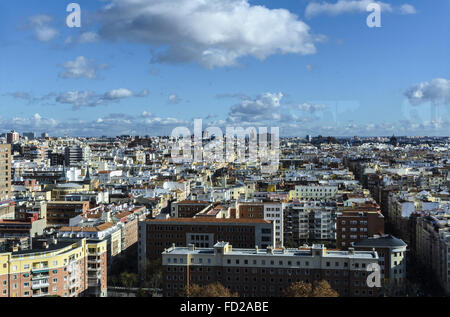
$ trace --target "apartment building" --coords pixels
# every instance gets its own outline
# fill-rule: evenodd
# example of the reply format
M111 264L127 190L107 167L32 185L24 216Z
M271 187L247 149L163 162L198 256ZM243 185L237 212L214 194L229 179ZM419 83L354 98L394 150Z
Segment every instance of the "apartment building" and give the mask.
M284 229L284 223L283 210L282 203L278 202L264 202L264 219L273 222L275 225L275 247L282 247L284 244L284 237L283 233Z
M8 144L0 144L0 201L4 201L9 199L11 195L11 146Z
M14 217L14 207L10 199L12 195L11 180L11 144L0 144L0 219L8 218L9 219Z
M7 143L10 144L14 144L18 142L20 138L20 136L18 132L14 131L11 131L6 134Z
M15 219L23 220L28 219L36 215L40 219L47 219L47 200L31 200L29 201L25 201L17 203L15 207Z
M68 201L50 201L47 205L47 222L48 226L60 227L69 225L70 219L82 214L86 213L89 207L89 202L85 201L84 202Z
M90 226L84 226L62 227L58 229L57 237L61 240L70 240L87 239L95 241L107 241L107 250L108 266L113 262L113 258L121 253L123 249L122 248L123 243L121 227L108 222L106 223L99 224L97 225L93 224Z
M211 248L198 248L193 245L186 247L179 247L173 246L165 250L162 255L163 275L163 296L178 296L183 289L191 284L204 285L219 282L232 292L236 292L242 297L281 297L291 284L302 281L308 283L323 280L327 280L333 289L337 291L340 296L377 296L378 292L377 288L370 288L367 283L368 274L367 269L371 264L378 263L379 259L376 251L334 251L328 250L322 245L316 245L294 249L275 249L271 248L235 249L227 242L218 242Z
M303 200L307 199L318 200L330 198L334 197L338 191L338 186L321 185L317 185L296 185L294 190L290 190L290 199L296 199Z
M171 217L178 218L190 218L210 205L211 203L206 201L196 200L185 200L173 203L172 202L171 209Z
M46 227L46 219L39 219L37 215L26 219L21 220L7 219L0 220L0 238L22 237L26 237L33 238L39 236L43 234Z
M379 256L379 263L381 271L381 280L386 289L387 295L404 295L407 270L406 264L407 244L402 240L390 235L384 235L382 236L376 236L361 240L354 243L353 246L355 250L367 250L367 251L375 249Z
M8 252L0 253L0 297L33 297L56 296L66 297L87 296L107 296L107 275L106 242L100 242L83 239L76 241L59 241L43 242L42 248L35 248L31 250L22 250L15 252Z
M410 238L409 221L410 217L416 210L421 211L430 211L439 209L440 205L440 201L436 201L436 197L429 192L425 191L420 192L414 191L402 191L390 193L388 200L388 217L392 225L399 234L400 234L409 242Z
M283 203L284 223L284 239L290 243L299 245L309 241L317 242L322 241L332 241L336 240L336 225L337 207L336 202L331 202L308 200L294 200L294 201Z
M177 246L185 246L192 244L198 247L212 247L216 242L226 239L243 248L248 248L257 246L262 247L273 246L275 242L274 235L274 223L261 219L222 219L201 217L203 218L176 218L147 220L139 222L139 242L138 249L140 270L145 270L146 262L161 258L161 253L173 244Z
M69 147L66 147L64 152L65 158L65 165L68 166L73 166L77 164L78 163L88 160L90 156L91 152L89 147L73 146Z
M448 212L435 212L428 215L418 216L416 218L414 236L415 234L415 239L414 253L416 258L423 266L427 268L433 273L443 290L450 296L450 223L449 218L450 213Z
M125 211L118 214L114 215L115 219L116 219L120 222L122 229L121 237L122 241L122 250L126 250L131 247L136 245L138 241L138 224L139 218L130 211Z
M336 244L338 248L346 249L354 243L360 240L375 236L376 235L384 235L384 217L378 208L374 208L372 209L367 206L366 207L350 208L343 208L342 212L338 212L336 228Z
M281 202L240 202L236 204L236 210L235 217L241 219L263 219L269 221L274 222L275 226L275 247L282 247L284 242L283 230L284 226L283 207Z
M23 148L23 156L25 160L33 161L38 160L43 161L47 159L48 155L48 150L46 145L45 145L26 144Z

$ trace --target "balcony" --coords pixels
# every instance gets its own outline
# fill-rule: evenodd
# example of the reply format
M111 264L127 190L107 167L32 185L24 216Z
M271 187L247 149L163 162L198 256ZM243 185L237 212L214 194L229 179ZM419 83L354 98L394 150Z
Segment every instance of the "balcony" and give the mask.
M48 287L49 285L48 280L46 281L42 281L38 283L34 283L33 281L32 287L33 291L35 289L39 289L44 287Z
M33 276L31 280L33 281L37 281L45 279L48 279L49 277L49 275L40 275L38 276Z
M44 272L48 272L49 271L49 267L47 266L37 266L35 267L34 267L30 270L34 273Z
M87 268L88 271L99 271L101 268L101 266L97 266L93 267L89 266Z
M98 257L88 257L87 262L90 263L101 263L101 259Z
M49 296L49 293L47 292L43 292L45 293L33 294L32 297L40 297Z

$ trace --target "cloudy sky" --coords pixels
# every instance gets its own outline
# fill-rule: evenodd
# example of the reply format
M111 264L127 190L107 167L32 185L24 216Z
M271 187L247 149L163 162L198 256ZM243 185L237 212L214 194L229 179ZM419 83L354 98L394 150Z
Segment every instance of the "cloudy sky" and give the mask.
M415 0L377 2L381 5L381 28L370 28L366 25L368 0L277 0L80 0L82 28L69 28L66 24L66 6L72 1L50 0L0 1L0 133L13 129L22 132L48 132L52 135L94 136L128 134L169 135L174 127L185 126L192 129L193 119L202 118L205 126L279 127L283 136L325 135L348 136L393 135L450 135L450 18L450 2L446 0L423 1Z

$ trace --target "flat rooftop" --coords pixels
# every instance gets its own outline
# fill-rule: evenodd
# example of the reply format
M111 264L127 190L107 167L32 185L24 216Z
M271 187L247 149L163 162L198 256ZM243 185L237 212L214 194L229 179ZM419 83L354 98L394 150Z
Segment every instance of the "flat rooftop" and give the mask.
M210 218L201 217L197 218L179 218L157 219L148 219L144 221L149 223L172 224L186 224L205 223L240 224L270 224L271 222L267 220L256 218L249 219L237 218Z
M264 249L232 249L231 251L227 251L224 255L231 256L261 256L268 257L266 256L281 257L314 257L311 249L286 249L284 253L281 249L274 249L273 254ZM375 259L379 257L372 251L356 251L352 252L348 251L328 251L322 256L325 258L342 258L365 259ZM189 247L176 247L175 249L171 248L166 251L166 254L182 255L209 254L214 255L214 248L196 248L190 251Z

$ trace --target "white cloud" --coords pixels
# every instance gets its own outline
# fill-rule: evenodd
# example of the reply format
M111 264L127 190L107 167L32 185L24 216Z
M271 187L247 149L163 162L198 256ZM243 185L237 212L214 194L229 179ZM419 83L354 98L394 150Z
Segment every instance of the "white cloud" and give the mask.
M121 88L119 89L111 90L104 95L105 99L113 100L131 97L134 95L132 91L131 91L127 89Z
M110 102L115 102L119 101L123 99L134 97L144 97L148 95L148 90L144 90L138 93L135 93L128 89L124 88L119 88L107 92L103 94L97 94L92 91L70 91L59 94L56 98L56 102L63 104L67 104L71 105L76 109L82 107L94 107L108 104Z
M245 97L237 104L231 107L228 117L228 121L236 123L255 122L261 122L267 120L280 120L280 115L276 112L279 110L283 96L283 93L265 93L260 95L256 98L252 99Z
M65 71L60 73L58 77L65 78L87 78L92 79L96 78L96 73L97 69L102 69L106 67L106 65L102 65L98 66L92 64L87 58L83 56L79 56L73 61L69 61L63 64Z
M430 81L420 83L413 86L406 91L405 95L413 105L418 105L429 102L438 103L450 104L450 80L442 78L437 78Z
M157 48L168 48L164 51L158 50L153 57L153 62L167 62L172 63L195 62L209 68L236 65L240 57L251 56L262 60L271 55L292 53L304 55L316 53L315 41L322 38L311 35L309 26L300 20L286 9L269 9L263 6L251 5L248 0L174 0L170 1L162 0L113 0L110 4L102 8L99 15L103 24L99 32L100 36L112 40L122 39L137 41L149 44Z
M93 101L96 97L95 93L91 91L70 91L59 94L56 98L57 103L68 104L75 106L73 107L93 106L98 105L96 101Z
M179 96L177 94L173 93L171 94L169 94L168 98L168 102L172 104L177 104L181 102L181 100Z
M325 14L331 16L335 16L348 13L363 12L367 12L368 5L375 2L380 5L382 12L396 13L407 14L415 14L416 12L415 8L411 5L407 4L404 4L398 7L393 7L391 4L379 1L367 0L338 0L337 2L331 3L325 1L321 2L310 2L307 6L305 10L305 15L308 19L316 16Z
M57 120L37 114L27 117L0 118L0 133L11 130L22 131L48 132L52 135L59 136L65 135L78 136L100 136L104 135L113 136L126 134L145 135L170 135L174 127L185 126L192 129L193 120L188 120L170 117L160 117L145 111L140 115L132 115L125 113L112 113L89 121L72 119L66 120ZM430 121L424 122L419 122L404 120L380 123L343 122L339 124L314 124L304 118L282 114L276 123L283 122L280 126L280 135L285 136L296 136L308 134L316 135L351 136L357 135L362 136L389 136L393 134L400 135L426 135L447 136L450 128L450 122L447 117L438 124ZM204 126L216 126L224 128L231 123L220 119L205 124ZM258 126L258 122L247 122L251 126Z
M115 113L103 116L99 118L88 121L80 120L56 120L52 118L46 118L37 113L29 117L0 118L0 133L8 131L12 129L18 131L48 132L52 135L61 136L65 135L78 136L100 136L104 135L113 136L125 134L138 134L143 135L148 134L155 135L159 134L164 135L169 135L174 128L178 126L189 126L190 122L180 119L167 117L158 117L148 113L145 117L131 115L124 113Z
M78 41L80 43L93 43L98 41L99 39L99 37L97 33L93 32L84 32L79 36Z
M400 6L400 12L403 14L416 14L417 12L417 11L413 6L408 4L403 4L405 5Z
M48 42L52 40L59 35L59 31L51 26L50 25L53 19L47 15L39 14L29 18L29 24L33 31L35 35L36 39L42 42Z

